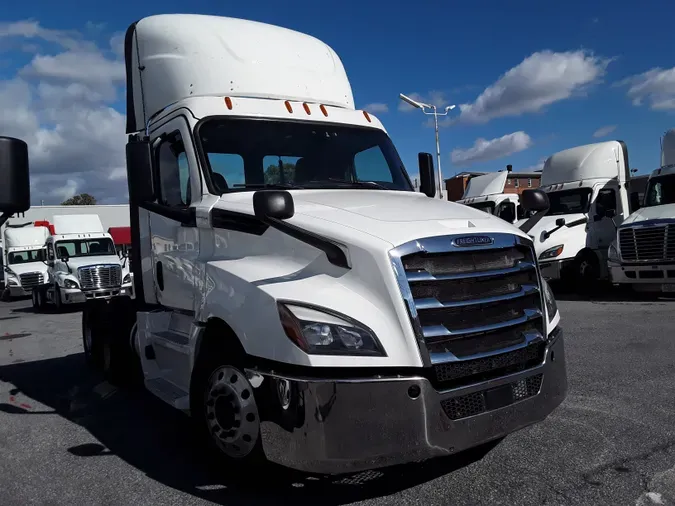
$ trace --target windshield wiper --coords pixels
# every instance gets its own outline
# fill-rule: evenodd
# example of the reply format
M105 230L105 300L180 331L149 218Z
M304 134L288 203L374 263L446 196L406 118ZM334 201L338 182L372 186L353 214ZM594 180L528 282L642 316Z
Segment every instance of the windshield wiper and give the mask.
M234 184L232 188L270 188L297 189L301 189L305 187L297 185L290 183L274 183L270 184L260 183L246 183L244 184Z
M320 184L328 182L332 183L336 183L343 187L350 187L373 188L382 189L384 190L389 189L384 186L380 184L373 181L353 181L334 178L329 178L325 180L314 180L307 182L310 184Z

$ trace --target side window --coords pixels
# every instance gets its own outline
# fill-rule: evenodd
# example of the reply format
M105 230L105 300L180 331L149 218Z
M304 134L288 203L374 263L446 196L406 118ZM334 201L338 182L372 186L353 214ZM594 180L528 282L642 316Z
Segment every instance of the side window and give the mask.
M221 191L241 185L245 184L245 175L244 160L241 155L230 153L207 153L214 183Z
M168 136L166 140L162 141L157 150L157 162L160 192L159 199L161 204L172 207L186 207L190 202L190 193L189 188L190 182L188 166L183 142L179 132L176 131Z
M612 189L603 189L600 190L596 199L596 214L603 216L607 210L616 210L617 206L616 197L616 192Z
M357 181L367 181L386 182L393 183L393 177L386 159L379 146L375 146L355 154L354 160L354 170Z
M512 202L505 202L500 205L498 211L498 216L502 219L510 223L515 222L515 204Z

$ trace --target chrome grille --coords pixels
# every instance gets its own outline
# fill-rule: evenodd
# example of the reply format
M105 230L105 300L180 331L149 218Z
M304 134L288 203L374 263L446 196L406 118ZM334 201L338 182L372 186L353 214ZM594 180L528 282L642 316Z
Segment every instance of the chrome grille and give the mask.
M44 278L42 273L38 272L31 272L27 273L24 273L19 276L21 284L24 289L30 289L36 286L40 285L44 283Z
M393 250L391 256L398 282L407 305L421 351L427 365L433 366L436 384L448 388L510 374L542 363L544 358L544 328L543 305L532 242L509 234L489 234L494 242L488 245L456 246L454 239L461 236L438 237L414 241Z
M624 261L632 261L636 262L647 261L675 261L675 224L665 224L651 225L647 224L634 227L622 228L619 232L619 242L621 257Z
M78 276L80 281L80 285L83 290L94 289L116 288L121 286L122 282L121 271L121 266L117 265L99 265L95 266L78 268Z

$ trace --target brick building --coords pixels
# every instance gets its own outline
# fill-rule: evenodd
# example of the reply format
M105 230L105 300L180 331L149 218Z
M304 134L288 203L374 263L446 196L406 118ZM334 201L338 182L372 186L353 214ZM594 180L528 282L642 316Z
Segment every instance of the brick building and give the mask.
M514 172L511 165L507 165L506 169L509 173L504 189L504 193L516 193L520 194L524 189L540 187L541 170L532 172ZM477 176L488 174L485 172L461 172L453 177L445 180L447 196L449 201L456 201L461 199L471 178Z

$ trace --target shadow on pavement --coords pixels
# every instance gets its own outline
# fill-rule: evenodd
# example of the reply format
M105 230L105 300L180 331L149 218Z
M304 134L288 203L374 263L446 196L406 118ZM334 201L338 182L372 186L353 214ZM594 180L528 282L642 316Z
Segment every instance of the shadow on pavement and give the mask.
M636 302L640 303L659 302L670 302L675 301L675 294L645 293L636 292L629 287L617 287L608 282L598 282L588 293L582 293L578 291L576 287L564 282L549 282L552 290L553 290L556 300L563 301L582 301L602 303L603 302Z
M62 449L84 459L115 455L153 479L176 489L219 504L303 504L312 505L323 504L338 505L391 494L437 478L481 459L490 450L471 451L449 458L342 476L318 476L295 472L279 466L271 466L261 474L235 477L206 458L192 438L189 418L145 392L116 390L87 369L81 353L58 358L10 365L0 367L0 379L15 386L10 396L25 395L46 406L46 410L29 410L19 405L0 402L0 411L18 416L26 416L56 413L87 429L99 442Z

